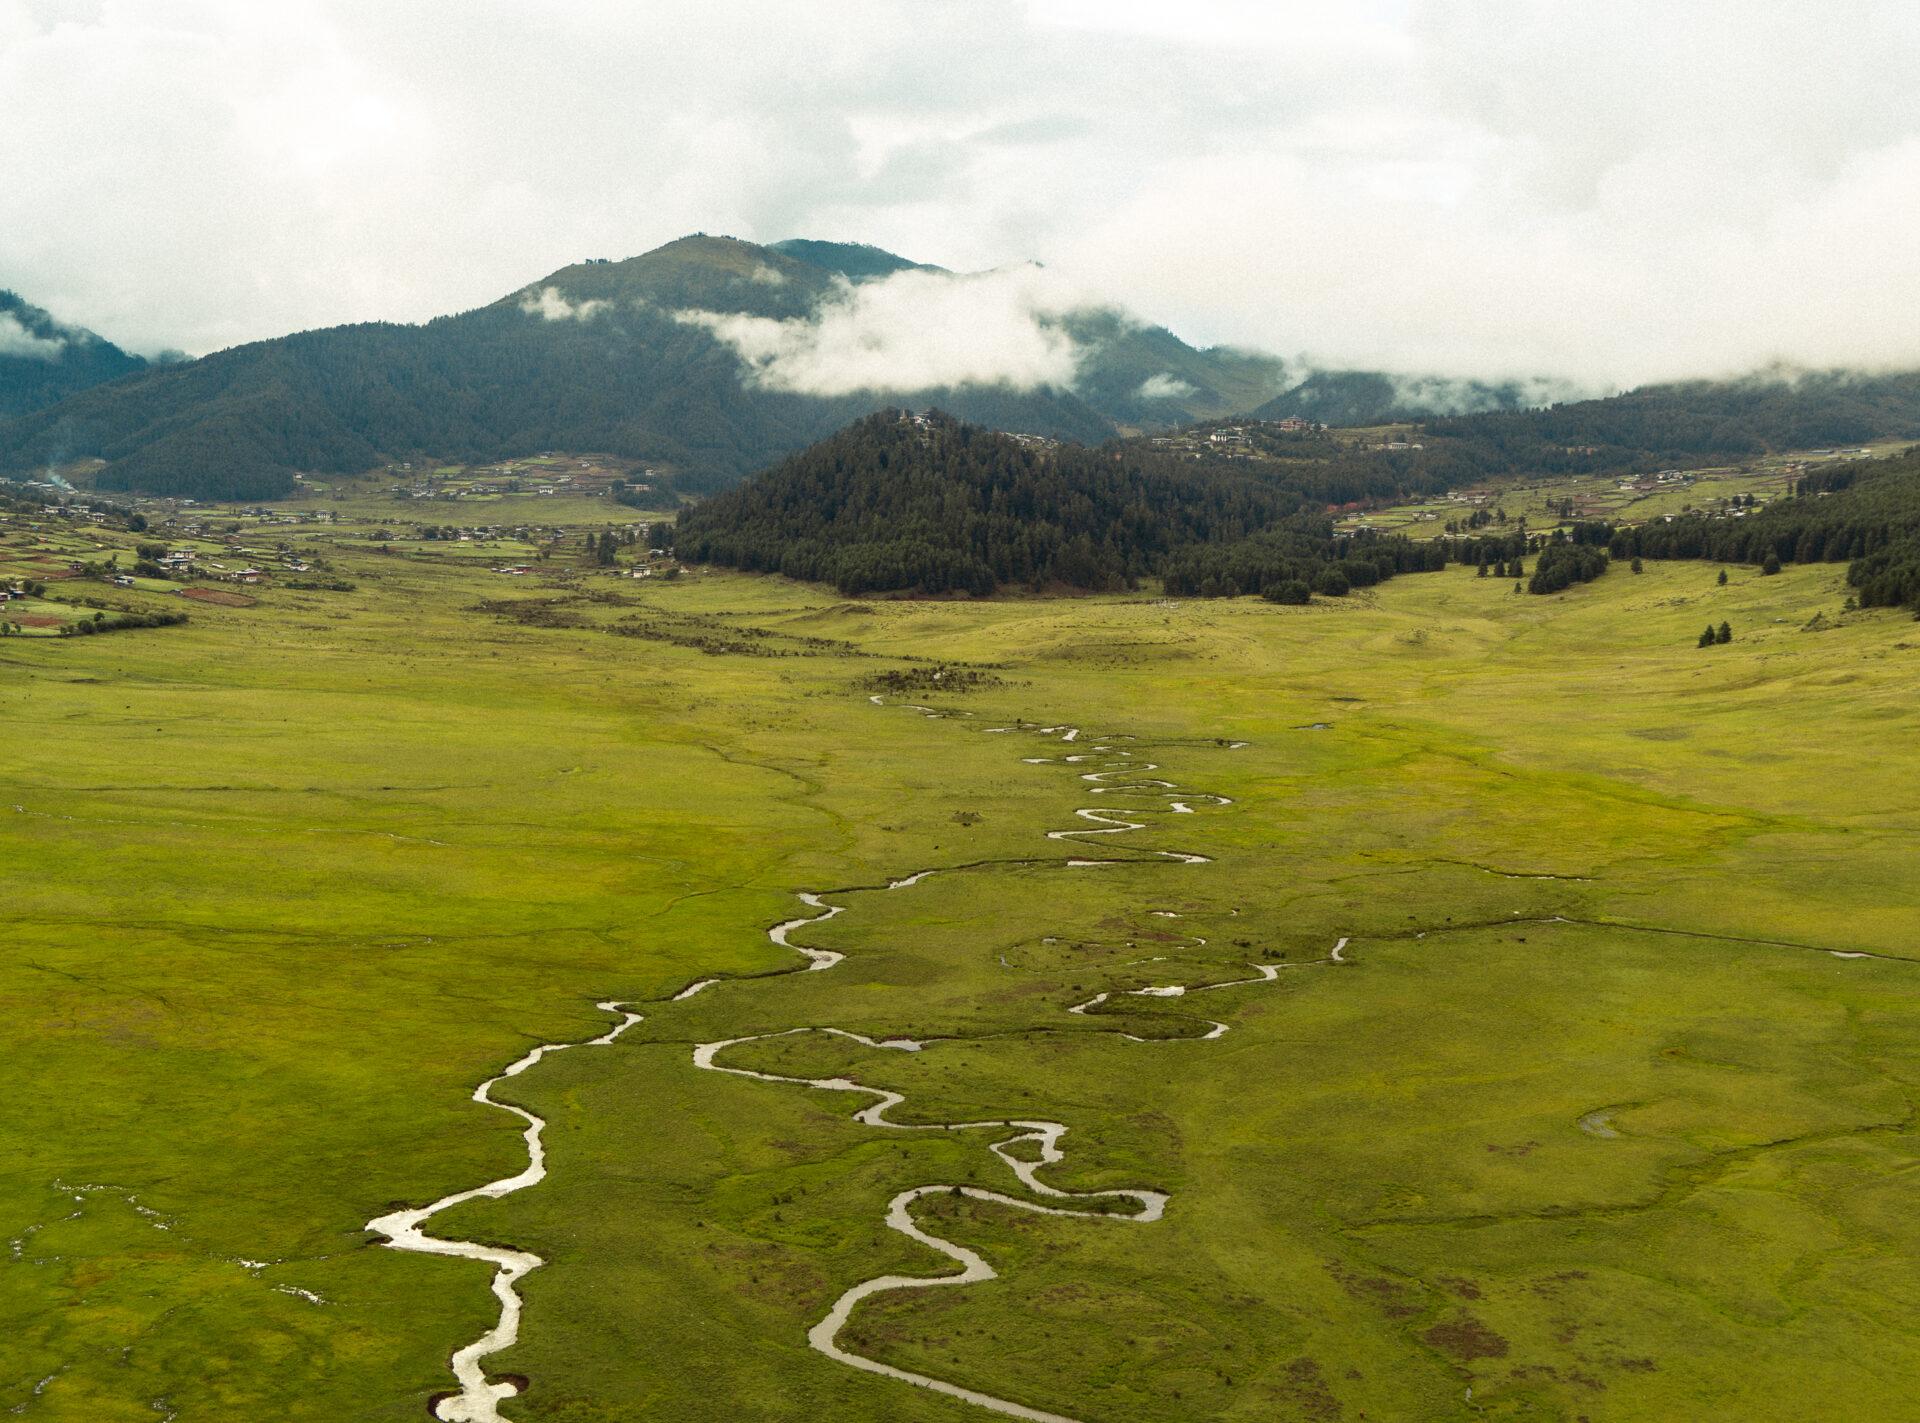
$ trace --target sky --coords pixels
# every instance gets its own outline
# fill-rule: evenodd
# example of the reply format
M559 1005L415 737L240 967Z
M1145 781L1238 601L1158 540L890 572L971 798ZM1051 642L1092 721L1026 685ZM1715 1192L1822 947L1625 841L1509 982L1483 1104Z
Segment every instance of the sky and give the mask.
M1556 377L1597 388L1789 365L1920 366L1920 7L1909 0L918 0L565 0L0 0L0 285L132 349L205 351L298 329L366 319L418 320L487 303L583 256L627 257L689 232L866 241L963 272L1042 261L1050 283L1123 306L1196 342L1244 344L1325 364L1485 378ZM874 308L891 332L966 330L965 295L906 283ZM1043 334L1008 358L1057 369ZM792 331L740 334L778 357ZM969 286L1005 316L1006 283Z

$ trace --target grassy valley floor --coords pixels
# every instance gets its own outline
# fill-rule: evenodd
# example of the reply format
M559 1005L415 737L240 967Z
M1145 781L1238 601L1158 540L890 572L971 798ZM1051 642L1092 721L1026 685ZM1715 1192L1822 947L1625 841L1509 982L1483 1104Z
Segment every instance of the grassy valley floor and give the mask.
M646 1017L611 1045L552 1056L495 1093L546 1118L547 1180L437 1217L432 1232L537 1251L519 1343L488 1364L526 1384L500 1411L522 1420L965 1420L984 1411L810 1350L807 1331L859 1280L959 1268L884 1223L897 1192L947 1182L1032 1201L985 1131L896 1132L852 1119L870 1099L696 1068L695 1045L813 1026L924 1043L915 1053L810 1031L737 1045L721 1065L900 1092L896 1123L1021 1119L1064 1123L1054 1189L1165 1191L1164 1220L1041 1216L980 1195L924 1197L914 1219L999 1272L981 1285L883 1294L858 1306L839 1344L853 1353L1087 1423L1202 1419L1917 1420L1920 1016L1918 629L1901 613L1845 613L1839 568L1757 572L1663 563L1540 599L1458 568L1307 607L1127 598L858 603L787 581L724 575L507 586L477 565L340 544L326 552L350 590L266 590L255 607L196 606L187 626L0 645L6 1115L0 1181L0 1404L32 1420L418 1419L451 1383L447 1358L496 1322L486 1266L383 1248L365 1222L522 1169L521 1123L468 1094L535 1044L603 1034L620 999ZM765 931L808 911L801 890L846 908L792 938L847 958L816 974ZM1146 826L1127 837L1050 840L1083 806ZM1698 649L1699 628L1727 620L1733 643Z

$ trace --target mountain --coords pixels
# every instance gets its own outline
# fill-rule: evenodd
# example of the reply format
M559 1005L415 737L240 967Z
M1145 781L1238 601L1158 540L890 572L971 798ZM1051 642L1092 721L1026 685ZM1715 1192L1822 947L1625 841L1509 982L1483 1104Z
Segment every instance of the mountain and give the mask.
M1224 347L1200 349L1112 308L1067 303L1034 265L961 276L864 245L797 239L770 246L697 233L627 260L582 260L471 311L417 325L370 323L297 333L182 363L148 365L9 297L0 319L11 402L0 409L0 472L19 472L78 457L99 458L98 487L204 498L270 499L292 493L294 472L355 473L399 457L481 462L556 449L605 452L658 466L680 493L712 493L880 408L937 407L978 425L1089 443L1251 412L1349 425L1417 415L1446 436L1460 469L1577 468L1909 433L1913 392L1824 377L1777 376L1749 387L1704 384L1528 411L1555 392L1538 382L1505 385L1293 368L1275 357ZM944 344L942 359L922 361L920 347ZM1454 477L1429 458L1430 477Z
M851 289L845 271L906 270L919 264L846 244L787 244L821 261L729 238L695 235L624 261L590 260L561 269L482 308L418 325L371 323L308 332L242 346L70 398L57 406L0 423L0 469L20 470L79 455L103 459L99 487L214 498L273 498L291 492L293 471L356 473L386 458L423 454L475 462L559 448L601 451L670 466L682 491L710 491L830 433L862 414L897 403L933 404L994 427L1092 442L1114 433L1114 418L1072 389L979 384L813 397L753 381L736 350L686 314L800 324ZM1116 319L1110 321L1127 375L1105 380L1098 351L1085 363L1098 390L1127 385L1140 360ZM1236 362L1223 359L1221 385L1230 386ZM1183 356L1204 368L1205 352Z
M810 239L789 239L771 244L771 250L818 268L843 276L856 283L883 278L902 271L946 272L944 268L916 262L867 244L830 242Z
M1078 348L1087 352L1075 384L1076 392L1118 425L1151 430L1251 411L1286 385L1287 367L1278 357L1226 347L1194 348L1163 327L1143 326L1116 311L1096 309L1069 314L1061 323Z
M0 290L0 421L47 407L74 393L147 368L147 361L123 351L89 330L64 324L9 290Z

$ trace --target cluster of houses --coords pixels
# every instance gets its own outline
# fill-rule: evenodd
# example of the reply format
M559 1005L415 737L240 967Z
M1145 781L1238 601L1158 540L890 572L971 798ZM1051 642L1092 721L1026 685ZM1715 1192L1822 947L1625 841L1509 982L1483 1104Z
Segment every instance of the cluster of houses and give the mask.
M594 496L610 494L618 483L644 492L652 490L656 472L650 468L629 475L588 460L573 460L570 469L563 466L559 457L550 454L541 456L548 463L532 468L508 464L484 467L456 475L413 477L413 465L405 463L395 466L395 472L409 474L409 481L392 485L387 491L397 499L446 501L517 494L551 497L560 494Z
M71 522L82 522L98 526L107 524L111 520L124 519L124 515L112 515L103 511L86 509L78 506L65 504L49 504L42 507L42 513L47 516Z
M449 526L441 530L437 536L441 542L476 543L487 543L504 540L533 544L564 538L571 530L558 526L518 525L514 526Z
M276 526L329 525L339 522L338 515L331 511L283 511L258 507L246 509L245 513L256 518L261 524Z
M1327 430L1327 425L1295 416L1290 416L1279 420L1250 422L1216 427L1208 431L1155 436L1149 441L1153 447L1198 458L1203 455L1226 456L1230 458L1250 458L1258 453L1257 436L1265 434L1298 434Z
M1651 493L1662 487L1681 487L1693 485L1696 477L1694 472L1670 469L1652 475L1644 474L1620 481L1618 488L1621 493Z

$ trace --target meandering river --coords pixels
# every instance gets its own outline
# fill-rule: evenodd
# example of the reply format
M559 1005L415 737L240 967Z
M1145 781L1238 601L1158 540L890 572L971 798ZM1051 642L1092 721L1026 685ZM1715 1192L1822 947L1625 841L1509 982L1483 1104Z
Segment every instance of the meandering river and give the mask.
M1135 1227L1161 1220L1170 1197L1148 1186L1077 1192L1054 1187L1041 1174L1064 1161L1065 1122L1013 1117L929 1122L898 1122L889 1115L906 1097L841 1077L809 1078L756 1071L720 1061L729 1050L754 1042L812 1032L836 1035L875 1049L920 1051L922 1044L908 1037L873 1038L829 1025L803 1025L779 1031L700 1044L692 1052L693 1067L753 1080L873 1099L851 1114L861 1124L888 1131L981 1133L1024 1196L958 1183L925 1184L900 1192L886 1204L885 1225L960 1267L942 1274L877 1276L848 1287L806 1335L810 1346L843 1365L948 1395L996 1413L1037 1423L1081 1423L1077 1420L886 1363L843 1348L839 1338L861 1301L886 1292L967 1285L995 1278L995 1271L979 1253L930 1232L915 1216L915 1207L929 1198L961 1196L1040 1215L1103 1219ZM547 1175L541 1116L491 1095L495 1087L559 1051L609 1046L645 1017L639 1008L658 1010L722 985L763 980L698 979L658 1003L600 1002L599 1007L619 1020L597 1038L539 1045L475 1089L472 1099L521 1119L529 1164L514 1175L451 1194L427 1205L391 1212L367 1224L393 1248L490 1263L500 1312L494 1327L453 1354L450 1364L457 1389L437 1400L434 1414L446 1423L504 1423L499 1404L519 1391L513 1379L487 1377L485 1360L517 1343L523 1308L517 1282L544 1262L532 1252L434 1236L423 1229L437 1214L474 1199L502 1197L538 1184ZM1197 805L1229 806L1224 796L1189 790L1151 774L1161 768L1119 745L1120 737L1082 742L1079 727L1022 725L983 728L996 733L1031 733L1077 748L1063 755L1024 757L1030 765L1062 762L1076 767L1090 794L1166 802L1121 814L1095 805L1075 809L1076 825L1045 832L1049 841L1088 846L1147 829L1153 813L1193 814ZM773 943L805 958L795 972L828 971L845 956L792 941L791 935L841 915L848 907L827 897L845 890L797 895L811 913L775 924L766 932ZM1135 996L1167 998L1275 982L1285 969L1344 963L1344 937L1324 959L1289 964L1253 963L1253 976L1197 985L1167 984L1128 990ZM1079 857L1021 862L1084 869L1160 859L1183 866L1205 865L1209 857L1186 850L1134 849L1125 859ZM972 867L923 869L884 885L888 893L907 889L938 873L966 873ZM1227 1033L1226 1023L1209 1019L1203 1035L1154 1042L1201 1042ZM1065 1010L1085 1017L1111 1000L1108 992ZM908 703L907 709L938 719L950 714ZM1118 1035L1136 1043L1150 1041L1114 1028Z

